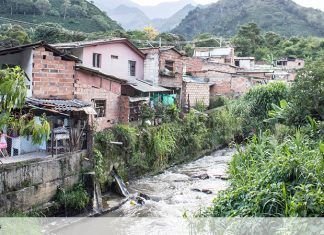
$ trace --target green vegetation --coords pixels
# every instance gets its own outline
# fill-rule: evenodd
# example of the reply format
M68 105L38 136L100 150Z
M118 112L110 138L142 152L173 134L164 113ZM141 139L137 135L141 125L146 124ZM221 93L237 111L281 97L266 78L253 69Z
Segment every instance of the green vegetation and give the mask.
M112 20L104 13L91 3L85 0L39 0L35 1L31 0L7 0L5 1L0 1L0 11L1 17L22 21L28 22L31 24L22 23L22 25L30 27L36 27L32 24L42 24L46 22L59 24L63 27L70 30L85 32L92 32L116 30L121 28L116 22ZM1 18L0 22L8 22L8 20Z
M0 71L0 130L6 127L17 134L24 136L31 135L34 143L37 144L41 143L44 139L49 138L50 130L50 126L47 121L45 116L41 117L39 122L36 121L32 113L23 113L23 108L25 104L27 90L25 82L25 76L23 71L18 67L13 68L8 68Z
M147 126L145 125L137 127L123 125L119 125L108 130L98 133L95 138L95 168L96 174L101 183L104 184L109 180L108 173L113 166L127 178L130 176L139 175L149 172L157 172L172 164L191 160L200 155L204 150L212 150L224 144L228 144L233 141L235 137L241 134L237 121L233 114L226 111L217 110L210 114L198 113L191 112L183 118L180 118L179 111L172 106L163 111L159 110L156 114L155 118L162 118L162 124L158 126ZM121 146L111 144L112 141L123 142ZM226 132L226 135L220 135L220 132ZM223 129L217 130L221 125ZM223 122L219 123L220 118Z
M272 31L287 36L318 36L323 37L324 21L324 15L323 11L302 7L298 5L291 0L280 1L266 0L221 0L216 3L204 8L197 8L185 17L182 21L172 32L183 35L188 38L192 38L197 35L203 33L210 33L219 36L232 36L236 33L239 26L250 22L256 22L264 31Z
M297 37L285 38L285 37L273 32L262 32L258 25L254 23L249 23L241 26L236 35L233 37L232 42L236 47L236 52L238 56L255 56L257 60L262 60L268 63L268 64L272 64L273 60L282 57L288 57L302 58L306 59L310 61L315 59L319 57L323 57L324 53L324 41L322 38L308 37Z
M228 189L220 193L215 199L212 206L199 212L198 216L213 216L217 217L232 216L291 217L316 217L324 215L323 187L324 183L324 156L323 89L324 76L322 71L324 66L322 59L310 64L305 70L300 72L296 82L289 89L282 84L270 84L254 88L242 98L227 105L228 109L234 108L237 118L242 120L243 133L253 127L258 129L253 131L254 135L249 139L244 147L239 147L230 164L229 172L231 185ZM289 101L281 100L283 97ZM223 135L230 132L226 130Z
M69 190L59 189L58 188L57 196L56 194L55 200L59 205L62 209L75 213L80 212L88 206L90 201L90 198L83 185L82 184L78 184Z

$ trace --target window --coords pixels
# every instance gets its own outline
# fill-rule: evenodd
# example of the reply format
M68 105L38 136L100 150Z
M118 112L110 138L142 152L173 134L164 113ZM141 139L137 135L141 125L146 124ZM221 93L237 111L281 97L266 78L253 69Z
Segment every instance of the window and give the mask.
M129 59L129 75L132 76L136 76L136 61L130 61Z
M111 55L111 59L118 59L118 56L114 55Z
M97 113L96 117L105 117L106 115L106 100L92 100L94 104L94 108Z
M174 70L174 61L168 60L166 60L165 63L165 68L171 72L175 71Z
M100 68L101 66L101 54L93 53L93 67Z
M235 61L235 66L240 67L240 61L238 60Z

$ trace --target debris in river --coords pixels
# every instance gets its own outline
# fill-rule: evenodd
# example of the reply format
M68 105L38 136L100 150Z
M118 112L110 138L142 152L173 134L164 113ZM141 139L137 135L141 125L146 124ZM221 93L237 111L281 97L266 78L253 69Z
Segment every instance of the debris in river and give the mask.
M198 179L205 180L210 178L208 174L204 173L204 174L192 176L192 178Z
M140 193L139 196L140 197L146 200L151 200L151 198L147 195L143 193Z

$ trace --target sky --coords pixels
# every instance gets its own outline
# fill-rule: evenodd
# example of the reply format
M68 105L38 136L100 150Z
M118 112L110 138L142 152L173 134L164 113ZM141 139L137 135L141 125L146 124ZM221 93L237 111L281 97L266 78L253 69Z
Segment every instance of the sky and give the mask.
M324 12L324 0L292 0L299 4L306 7L311 7L323 10ZM162 2L179 1L177 0L132 0L135 2L142 5L155 5L160 3ZM197 3L202 4L206 4L214 2L217 2L217 0L195 0Z

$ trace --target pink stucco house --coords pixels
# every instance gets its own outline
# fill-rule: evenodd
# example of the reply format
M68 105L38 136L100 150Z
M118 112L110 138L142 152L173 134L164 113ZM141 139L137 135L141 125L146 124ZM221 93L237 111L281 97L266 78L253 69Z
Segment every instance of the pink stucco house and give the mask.
M108 39L89 41L55 44L53 46L77 57L82 61L82 66L97 70L102 73L127 80L134 79L144 80L144 63L145 55L127 39L123 38L118 38L116 39Z

